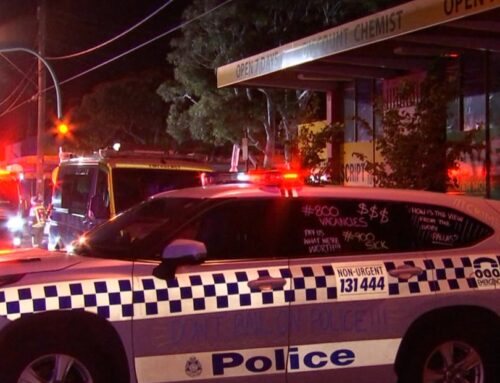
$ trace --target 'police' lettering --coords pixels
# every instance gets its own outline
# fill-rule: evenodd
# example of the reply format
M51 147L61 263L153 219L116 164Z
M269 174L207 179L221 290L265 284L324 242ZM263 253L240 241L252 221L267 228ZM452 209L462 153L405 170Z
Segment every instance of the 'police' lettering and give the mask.
M339 366L346 366L351 364L354 362L355 356L354 352L350 350L346 349L342 349L336 351L331 354L331 358L330 358L332 363Z
M238 366L242 364L244 359L242 355L234 352L229 352L231 353L213 354L212 357L213 375L224 375L224 368L232 368Z
M246 364L245 362L246 369L252 372L263 372L269 370L272 366L272 361L268 357L262 356L256 356L247 360Z
M321 352L311 352L304 357L304 363L307 367L312 368L319 368L323 367L328 363L327 360L323 360L328 356L325 353ZM313 358L318 357L315 359Z
M286 371L286 366L285 359L287 350L284 348L273 350L272 356L260 355L254 355L245 360L245 357L241 354L236 352L214 353L212 357L213 376L225 375L228 370L239 367L251 373L262 373L270 370L277 371ZM330 363L336 366L341 367L347 366L351 364L355 361L355 355L353 351L348 349L343 349L335 350L329 355L322 351L312 351L305 354L301 355L298 347L292 347L288 349L288 367L290 371L304 369L319 369L325 367Z

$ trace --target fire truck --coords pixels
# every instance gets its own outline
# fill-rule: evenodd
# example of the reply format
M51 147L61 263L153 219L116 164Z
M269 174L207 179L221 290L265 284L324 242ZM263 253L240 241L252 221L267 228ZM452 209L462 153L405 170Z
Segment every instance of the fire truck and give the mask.
M52 200L46 228L48 232L48 250L63 249L84 232L157 193L168 190L203 185L203 174L214 171L212 167L205 162L171 156L164 152L139 150L127 151L116 151L112 149L104 149L87 156L76 156L70 153L61 153L61 162L54 171Z
M19 247L21 244L26 222L26 214L27 210L24 208L22 199L20 197L20 180L19 173L5 169L0 169L0 241L1 247Z

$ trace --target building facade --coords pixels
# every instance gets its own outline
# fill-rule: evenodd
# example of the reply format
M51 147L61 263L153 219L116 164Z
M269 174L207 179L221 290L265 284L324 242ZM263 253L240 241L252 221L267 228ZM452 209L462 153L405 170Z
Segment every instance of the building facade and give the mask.
M500 199L500 0L457 1L453 0L414 0L403 4L292 42L270 50L217 68L218 87L266 87L313 90L326 93L327 107L326 122L342 122L345 126L345 135L338 175L344 184L373 186L373 180L366 171L366 164L353 153L362 153L373 162L381 159L376 150L377 137L382 133L380 121L373 107L374 99L382 99L386 108L412 109L420 96L417 85L413 99L399 100L397 88L409 78L417 84L421 82L432 62L439 57L448 57L447 72L459 82L457 96L446 105L448 115L446 126L436 127L446 132L447 140L454 140L473 130L481 139L482 149L462 156L459 166L450 170L453 182L450 192Z

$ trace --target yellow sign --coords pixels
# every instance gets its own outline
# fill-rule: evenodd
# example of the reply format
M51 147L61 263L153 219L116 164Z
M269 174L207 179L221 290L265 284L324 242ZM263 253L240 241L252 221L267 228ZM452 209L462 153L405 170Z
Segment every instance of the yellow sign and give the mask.
M343 180L343 184L347 186L374 186L373 176L368 173L366 169L367 161L374 162L382 162L381 155L375 150L373 142L348 142L343 145L344 152L341 179ZM359 157L364 156L365 160Z
M324 31L230 64L217 68L217 83L219 88L236 84L240 82L275 72L334 54L388 39L405 34L496 8L500 6L500 0L415 0L345 24Z

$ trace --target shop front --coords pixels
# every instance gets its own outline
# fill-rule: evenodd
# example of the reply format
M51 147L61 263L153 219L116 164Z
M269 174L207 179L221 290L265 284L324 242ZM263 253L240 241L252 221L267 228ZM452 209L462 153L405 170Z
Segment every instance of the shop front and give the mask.
M366 164L360 157L372 162L382 160L376 150L377 139L382 133L382 126L374 106L375 100L382 100L384 108L395 108L411 112L421 96L418 85L423 81L431 64L439 57L446 59L447 73L458 78L457 95L447 103L447 125L436 128L444 130L448 140L454 140L474 131L483 143L477 151L462 154L458 166L449 170L452 181L449 192L483 196L500 199L500 0L457 1L453 0L415 0L327 30L218 68L217 79L219 87L263 87L313 90L326 93L326 122L343 122L345 130L341 159L343 163L336 167L340 173L335 177L347 185L375 186L373 180L366 170ZM398 88L409 81L417 84L413 96L402 100L398 98Z

